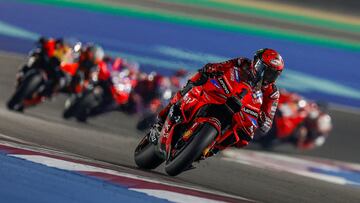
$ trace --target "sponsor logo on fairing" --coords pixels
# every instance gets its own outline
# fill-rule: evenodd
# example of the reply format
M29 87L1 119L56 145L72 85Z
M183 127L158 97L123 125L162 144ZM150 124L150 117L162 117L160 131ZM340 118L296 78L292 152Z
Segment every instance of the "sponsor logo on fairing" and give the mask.
M217 81L215 79L211 79L210 82L216 87L220 89L221 88Z
M240 82L240 80L239 69L236 67L234 67L234 72L236 81L239 82Z
M258 118L258 113L246 107L245 108L244 106L243 111L248 114L257 118Z
M226 84L224 80L222 79L224 78L218 78L218 80L225 93L228 94L230 93L229 89Z

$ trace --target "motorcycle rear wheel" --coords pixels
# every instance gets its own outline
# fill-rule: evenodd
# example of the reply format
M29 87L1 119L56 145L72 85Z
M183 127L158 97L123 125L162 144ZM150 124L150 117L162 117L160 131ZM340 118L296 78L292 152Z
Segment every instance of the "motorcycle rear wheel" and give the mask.
M166 173L171 176L175 176L179 174L190 167L193 162L199 157L200 157L203 151L213 142L215 138L218 133L216 129L210 124L209 123L205 123L193 136L193 138L181 152L176 157L171 160L167 161L165 168Z

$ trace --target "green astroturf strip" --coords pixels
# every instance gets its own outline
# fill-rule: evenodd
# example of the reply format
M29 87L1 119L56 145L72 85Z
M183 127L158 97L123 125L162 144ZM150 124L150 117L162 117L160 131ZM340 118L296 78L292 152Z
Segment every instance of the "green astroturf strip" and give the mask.
M150 19L189 25L210 28L242 33L260 36L265 36L273 38L289 40L305 43L315 44L330 47L339 48L356 51L360 51L360 42L356 43L342 40L317 36L313 35L301 34L294 32L277 29L270 29L257 27L253 25L241 24L207 18L196 18L189 16L184 16L176 14L142 9L109 5L96 3L92 3L73 0L21 0L19 1L27 2L44 4L76 8L84 9L99 12L113 14L115 15L128 16L145 19Z

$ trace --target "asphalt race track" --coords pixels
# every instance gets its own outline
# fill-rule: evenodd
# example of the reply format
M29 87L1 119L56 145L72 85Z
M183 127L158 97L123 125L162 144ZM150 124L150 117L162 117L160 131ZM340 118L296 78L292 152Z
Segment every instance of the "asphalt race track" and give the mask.
M41 105L27 111L24 115L7 111L4 104L13 90L14 77L17 67L24 61L25 57L20 55L5 53L1 53L0 58L1 73L0 78L0 133L42 145L70 152L121 166L118 170L122 170L155 178L204 187L263 202L360 202L359 188L334 184L303 177L286 173L280 173L271 170L258 168L226 161L217 157L201 163L196 170L192 170L174 178L166 176L161 168L153 172L148 172L137 170L133 160L133 151L136 144L141 135L134 131L136 119L125 115L119 112L111 113L100 118L95 118L87 124L80 124L74 121L66 121L61 118L61 110L63 106L64 97L60 95L52 101ZM359 114L348 113L332 110L332 116L336 124L333 133L324 147L308 154L324 157L355 162L359 162L357 143L359 143L358 129L354 127L359 121Z
M83 0L75 1L26 0L0 1L0 139L9 140L20 139L45 148L52 148L100 161L114 164L112 169L119 171L165 181L210 189L261 202L360 202L360 166L354 164L354 173L342 172L342 178L347 176L357 184L337 184L297 175L285 170L281 172L270 167L261 167L225 160L225 156L218 156L200 163L195 170L187 171L175 178L165 175L163 167L151 172L138 170L133 160L133 150L142 135L135 130L136 118L116 111L90 120L86 125L72 120L67 121L61 118L65 95L57 95L53 99L26 111L22 114L8 111L4 105L14 90L15 75L18 67L26 60L25 53L33 46L33 42L39 35L54 36L73 36L85 41L94 41L104 46L108 52L138 61L147 71L155 69L169 74L172 68L182 66L194 70L209 61L215 61L239 54L239 48L247 55L256 48L270 46L283 51L289 69L283 74L280 86L299 92L312 99L324 99L333 103L357 107L353 109L339 106L331 106L330 112L334 125L334 129L323 147L307 152L300 152L286 146L278 148L276 153L305 160L314 160L317 156L323 161L332 164L334 160L360 163L359 130L358 126L360 122L359 102L360 95L358 78L360 71L342 71L343 67L351 66L359 57L360 43L359 27L353 26L342 27L339 23L324 25L318 25L311 20L304 23L297 23L289 19L268 18L260 15L250 15L227 10L211 8L211 4L205 5L192 4L197 1L179 0L174 1L162 0L106 0L102 1L91 0L94 4L80 6ZM350 4L337 5L338 0L331 0L327 6L329 11L350 14L358 17L355 1L349 0ZM289 3L321 8L325 6L322 1L297 1L293 0ZM249 23L259 27L255 33L241 27L241 23ZM269 28L279 30L280 34L269 37L263 31ZM215 18L223 19L215 27L207 26ZM250 150L242 150L243 154L254 152L257 146L249 146ZM304 34L305 38L292 35L292 31ZM230 39L238 43L228 43ZM123 32L124 28L128 28L128 32ZM92 21L91 25L83 22ZM348 60L337 60L344 57ZM183 16L181 20L176 15ZM324 37L324 41L317 38ZM32 11L30 16L27 11ZM104 29L92 29L98 27Z

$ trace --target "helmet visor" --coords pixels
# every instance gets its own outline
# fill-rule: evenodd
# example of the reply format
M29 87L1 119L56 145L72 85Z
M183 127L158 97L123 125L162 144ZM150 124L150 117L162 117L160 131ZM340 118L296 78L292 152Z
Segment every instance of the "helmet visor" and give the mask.
M257 60L254 66L255 72L255 83L256 83L261 80L262 77L264 72L267 68L266 64L264 64L261 60Z
M263 82L267 84L275 82L276 80L279 76L281 72L282 71L278 71L268 68L264 71Z

